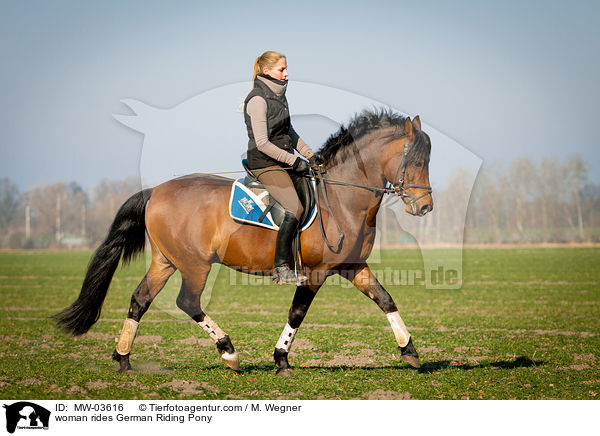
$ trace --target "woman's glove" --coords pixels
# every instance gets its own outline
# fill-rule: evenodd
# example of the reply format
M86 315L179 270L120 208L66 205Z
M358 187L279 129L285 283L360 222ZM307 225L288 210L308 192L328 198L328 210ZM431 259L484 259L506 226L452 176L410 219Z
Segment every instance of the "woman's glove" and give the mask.
M318 154L314 154L309 160L308 163L311 169L322 169L320 168L323 164L324 166L324 161L322 157Z
M297 157L292 167L297 173L302 174L307 173L310 169L309 165L306 161L299 157Z

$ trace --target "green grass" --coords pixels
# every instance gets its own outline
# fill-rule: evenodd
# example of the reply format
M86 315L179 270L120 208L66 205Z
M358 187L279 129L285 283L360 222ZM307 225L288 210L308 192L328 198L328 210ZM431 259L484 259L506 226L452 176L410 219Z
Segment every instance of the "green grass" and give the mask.
M423 285L409 286L385 285L396 301L421 356L422 370L415 370L402 363L390 327L377 306L352 287L328 284L321 289L297 336L289 359L296 372L290 379L275 376L272 350L283 328L294 290L292 286L245 286L242 275L220 268L206 311L229 334L241 355L241 370L238 374L225 367L204 332L174 306L180 278L174 275L141 322L131 359L135 372L120 374L110 357L132 293L145 271L145 259L117 271L98 323L85 335L76 340L58 331L48 317L71 303L77 297L91 252L16 251L0 253L0 358L0 397L8 399L157 399L185 398L212 399L353 399L357 398L478 399L595 399L600 391L600 248L522 248L514 249L469 249L464 252L463 287L459 290L427 290ZM412 249L382 253L383 262L376 267L422 269L421 252Z

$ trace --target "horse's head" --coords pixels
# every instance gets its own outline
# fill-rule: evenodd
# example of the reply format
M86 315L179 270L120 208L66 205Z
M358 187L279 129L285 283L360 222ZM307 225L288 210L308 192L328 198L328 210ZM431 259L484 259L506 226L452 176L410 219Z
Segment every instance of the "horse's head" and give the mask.
M429 136L421 130L421 122L417 115L412 121L407 117L404 123L403 130L393 135L391 141L386 145L382 154L384 173L386 180L392 184L396 192L402 199L406 205L406 211L413 215L422 216L429 212L433 209L432 192L429 181L429 164L431 145Z

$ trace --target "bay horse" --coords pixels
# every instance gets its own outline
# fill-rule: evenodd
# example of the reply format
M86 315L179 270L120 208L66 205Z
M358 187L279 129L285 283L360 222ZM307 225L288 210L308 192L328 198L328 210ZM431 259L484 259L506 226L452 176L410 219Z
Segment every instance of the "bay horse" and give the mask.
M107 237L92 257L79 296L72 305L54 316L59 326L75 336L85 334L98 319L112 277L121 259L126 263L143 251L147 239L151 248L151 263L145 276L133 294L126 319L113 355L121 371L131 370L130 353L140 320L171 275L179 269L183 281L175 303L202 328L215 343L225 364L239 371L239 356L230 338L201 308L201 297L212 263L220 263L236 270L257 275L270 275L273 268L276 231L234 221L228 214L228 202L233 180L219 176L198 174L173 179L153 188L140 191L125 202L117 213ZM324 239L316 222L300 234L301 255L308 281L297 286L285 326L273 352L278 374L289 375L292 371L287 357L294 338L316 294L327 277L333 274L341 274L379 306L389 320L403 360L413 367L420 367L419 357L409 333L392 298L378 281L366 262L373 248L376 232L376 218L384 193L399 194L406 205L406 212L421 217L433 209L432 192L429 183L430 138L422 129L419 117L411 119L384 109L364 110L328 139L320 151L324 161L324 171L318 187L325 194L316 201L322 206L320 217ZM339 238L336 249L327 245L323 240L342 231L345 237Z

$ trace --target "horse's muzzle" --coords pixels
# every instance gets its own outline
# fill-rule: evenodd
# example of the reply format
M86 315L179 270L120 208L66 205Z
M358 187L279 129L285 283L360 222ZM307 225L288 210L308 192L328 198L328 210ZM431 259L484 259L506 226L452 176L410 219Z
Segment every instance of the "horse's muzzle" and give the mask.
M423 216L429 212L433 209L433 205L431 204L426 204L422 206L419 211L419 216Z
M427 202L424 204L420 204L416 201L408 201L405 208L406 212L414 216L418 216L422 217L433 210L433 205L431 202Z

